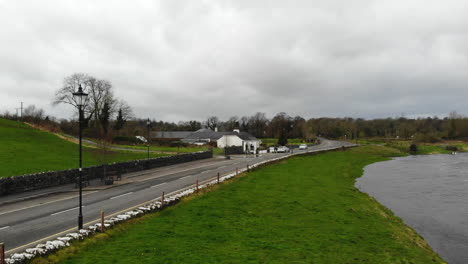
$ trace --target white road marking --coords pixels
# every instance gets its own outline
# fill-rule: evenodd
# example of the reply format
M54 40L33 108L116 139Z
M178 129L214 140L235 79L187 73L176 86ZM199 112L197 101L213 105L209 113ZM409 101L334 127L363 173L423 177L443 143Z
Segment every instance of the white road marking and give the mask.
M53 203L70 199L78 197L78 195L74 195L76 196L73 196L61 199L50 201L51 202L42 203L30 206L17 209L5 212L0 213L0 215L2 215L10 213L19 211L36 207ZM83 196L94 193L99 192L97 191L93 191L85 194L83 194Z
M11 226L4 226L6 227L1 227L0 230L3 230L9 228Z
M166 184L166 182L163 182L163 183L151 186L150 188L158 187L159 186Z
M128 192L130 193L126 193L121 195L115 196L110 198L110 200L122 197L128 195L132 194L134 192Z
M137 182L142 182L157 178L161 177L178 173L180 173L193 170L196 169L206 167L213 164L206 164L201 166L185 169L186 170L181 170L173 172L170 172L166 174L156 175L158 176L151 177L136 181ZM222 163L226 163L231 161L222 161L224 162L219 162Z
M226 165L224 166L218 167L218 169L221 169L227 167Z
M74 210L79 208L80 207L77 207L73 208L62 211L52 214L50 215L53 216L64 213L70 211ZM84 207L86 206L81 206Z
M202 172L200 173L207 173L213 171L211 170L207 170Z
M194 176L193 175L189 175L181 178L179 178L179 180L184 179L190 177Z

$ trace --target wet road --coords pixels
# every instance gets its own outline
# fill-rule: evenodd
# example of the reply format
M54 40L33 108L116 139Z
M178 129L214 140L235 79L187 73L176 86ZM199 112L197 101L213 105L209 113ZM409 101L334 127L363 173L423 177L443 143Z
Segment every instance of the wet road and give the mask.
M374 197L382 204L386 206L424 237L434 250L440 254L443 258L451 264L463 264L468 263L468 153L450 155L411 156L373 164L365 168L365 174L356 182L356 187Z

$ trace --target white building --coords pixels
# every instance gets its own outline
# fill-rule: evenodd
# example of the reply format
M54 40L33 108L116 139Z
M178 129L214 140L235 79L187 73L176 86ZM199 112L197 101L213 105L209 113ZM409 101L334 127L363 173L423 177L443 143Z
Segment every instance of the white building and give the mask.
M239 130L235 130L231 132L221 132L213 131L209 129L201 129L196 131L187 137L181 140L184 142L194 144L202 142L208 143L211 142L216 142L217 147L221 148L230 147L238 147L242 146L244 151L248 151L255 152L259 148L261 141L252 135L246 132L240 132Z

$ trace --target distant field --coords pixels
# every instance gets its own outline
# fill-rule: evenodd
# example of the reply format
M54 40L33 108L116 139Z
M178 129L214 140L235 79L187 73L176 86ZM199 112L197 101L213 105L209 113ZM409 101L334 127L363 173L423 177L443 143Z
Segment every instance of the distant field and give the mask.
M454 151L450 148L455 146L458 150L456 151L468 151L468 145L466 142L458 141L445 141L438 143L416 143L418 150L415 154L421 154L419 155L430 154L448 154ZM409 153L409 148L413 141L407 140L387 140L375 138L376 139L362 139L358 140L358 144L378 144L397 149L402 152Z
M364 263L377 264L411 263L415 264L444 263L441 259L416 232L407 226L390 211L354 187L355 179L362 175L364 165L384 160L388 157L403 155L396 150L378 146L364 146L341 152L333 152L320 155L293 158L260 169L222 185L207 193L190 197L177 205L118 226L114 229L66 249L44 258L36 259L33 263L153 263L340 263Z
M176 148L178 147L160 146L150 146L150 150L153 151L165 152L172 153L178 153L176 152L183 153L188 153L200 151L206 151L210 149L206 146L194 147L184 147ZM116 145L118 144L112 146L120 147L136 149L147 150L147 146L141 145Z
M19 122L2 119L0 119L0 177L5 177L33 173L55 170L60 170L78 167L78 145L62 139L54 135L31 127ZM105 161L110 162L126 161L146 158L148 154L123 151L109 151L104 153L98 149L87 148L83 148L83 167L92 166L101 164ZM151 157L165 156L165 154L151 154Z
M278 141L278 139L276 138L261 138L262 143L267 144L267 146L277 145ZM303 140L301 139L296 138L294 139L288 139L288 144L293 145L299 145L303 143Z

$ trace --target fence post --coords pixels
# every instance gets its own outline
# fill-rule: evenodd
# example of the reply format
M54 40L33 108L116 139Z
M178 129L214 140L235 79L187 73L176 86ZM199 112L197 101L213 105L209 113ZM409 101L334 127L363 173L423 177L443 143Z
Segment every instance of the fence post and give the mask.
M197 178L196 183L196 191L198 194L199 190L199 183Z
M103 233L105 232L105 228L104 213L105 215L104 211L101 211L101 232Z
M238 173L238 168L236 168L236 176Z
M164 199L164 193L165 195L164 191L162 194L161 203L161 207L163 207L165 202Z
M5 259L5 247L4 243L0 243L0 264L6 264Z
M217 184L221 183L220 182L220 174L218 171L217 176Z
M247 172L251 172L250 171L248 163L246 167L247 171Z

